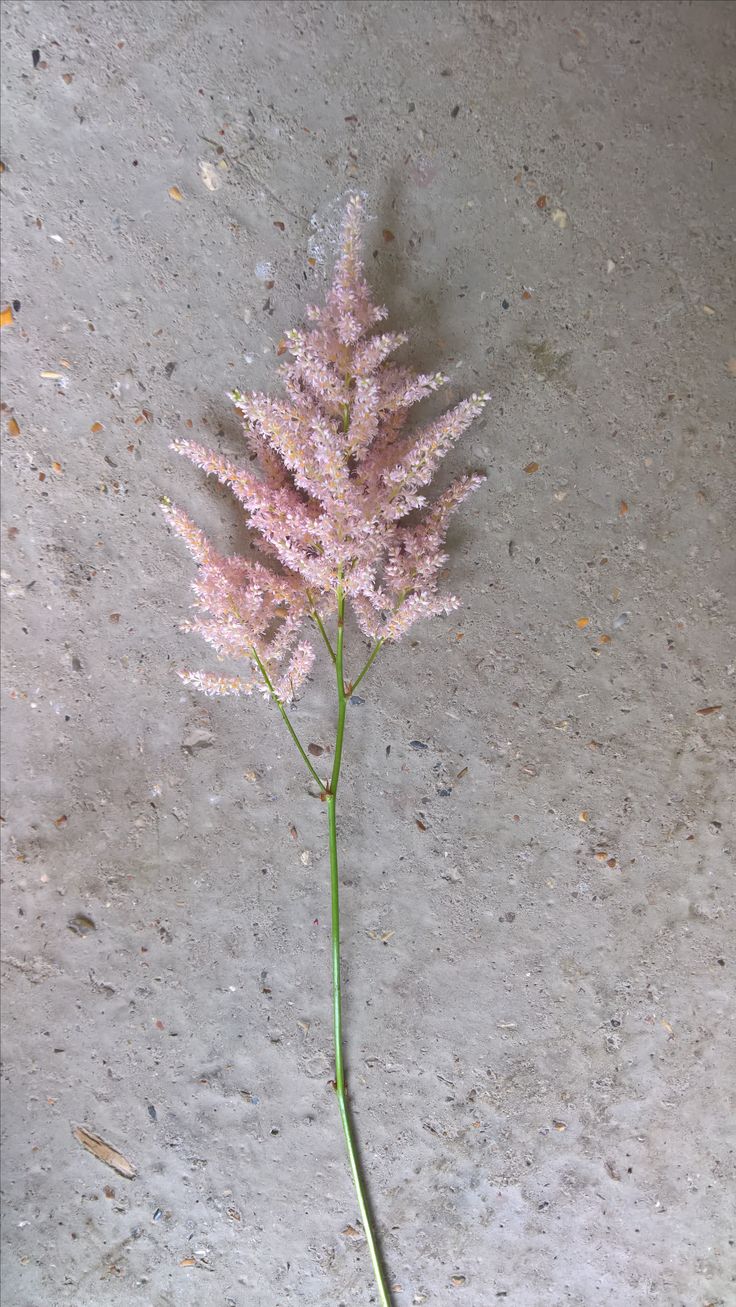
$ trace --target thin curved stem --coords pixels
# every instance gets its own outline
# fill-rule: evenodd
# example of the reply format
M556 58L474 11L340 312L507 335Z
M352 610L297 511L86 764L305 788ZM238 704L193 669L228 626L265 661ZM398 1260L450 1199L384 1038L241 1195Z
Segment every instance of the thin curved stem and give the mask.
M325 787L324 782L311 763L307 754L292 724L285 707L278 696L263 663L253 647L252 654L273 700L276 704L291 736L310 773L320 787L320 790L324 792Z
M317 626L325 644L331 659L333 666L336 662L336 655L328 635L321 618L315 607L310 610L310 616Z
M343 657L344 631L344 596L341 585L338 581L338 617L336 651L336 667L338 698L338 721L333 769L327 796L329 835L331 902L332 979L335 1062L335 1086L351 1172L380 1300L381 1307L391 1307L391 1301L360 1163L351 1117L345 1081L342 1016L339 883L337 845L336 802L342 756L347 701L344 680Z
M350 683L350 693L352 694L368 671L381 648L386 641L386 637L380 637L377 641L358 677L354 682ZM398 609L408 593L408 589L401 589L395 604L394 614Z
M368 671L381 648L384 642L384 638L380 638L377 642L370 654L363 668L355 681L350 684L350 693L352 694L360 683Z

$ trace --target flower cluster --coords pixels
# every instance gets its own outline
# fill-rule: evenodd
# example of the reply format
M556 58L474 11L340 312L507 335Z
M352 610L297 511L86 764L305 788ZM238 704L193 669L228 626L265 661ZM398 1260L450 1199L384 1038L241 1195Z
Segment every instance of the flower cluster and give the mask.
M353 195L344 215L339 255L325 306L308 308L309 329L290 331L285 339L292 359L281 369L286 398L274 398L258 392L231 395L242 414L252 457L249 471L192 441L178 441L171 447L231 488L246 510L261 552L272 565L219 555L184 513L166 501L163 511L201 567L194 586L200 617L188 624L213 646L220 658L246 657L252 670L248 679L185 671L182 678L209 694L242 694L259 687L284 702L292 699L311 669L315 652L299 635L308 617L319 621L333 610L338 589L350 600L362 632L373 641L398 640L419 617L453 611L460 601L439 591L439 577L446 559L443 544L450 515L484 478L464 475L429 506L424 493L440 462L487 403L488 394L475 394L419 430L407 432L409 409L447 381L440 373L418 374L389 360L408 337L402 334L372 330L386 317L386 309L373 305L361 258L362 199Z

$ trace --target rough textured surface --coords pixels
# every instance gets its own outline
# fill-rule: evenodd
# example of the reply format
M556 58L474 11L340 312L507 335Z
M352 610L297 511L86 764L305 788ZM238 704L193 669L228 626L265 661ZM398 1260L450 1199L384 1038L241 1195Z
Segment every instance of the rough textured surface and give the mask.
M375 1301L356 1215L331 1091L325 811L308 793L277 714L259 703L212 704L181 691L172 670L195 655L177 626L189 601L190 562L164 529L156 500L169 491L221 542L241 532L232 501L167 450L187 427L235 450L240 435L224 395L229 386L273 386L279 336L322 289L341 197L357 185L370 194L374 280L398 327L415 327L413 359L457 374L457 395L488 384L495 402L448 469L483 466L490 478L453 528L452 582L468 606L379 659L349 720L342 818L351 1083L397 1305L462 1302L474 1307L700 1307L733 1304L733 936L726 936L734 835L726 735L733 702L728 417L733 400L731 167L734 6L714 3L110 3L10 3L5 10L4 305L21 302L3 335L6 650L4 1288L16 1307L357 1305ZM330 744L333 688L323 664L296 716L308 740ZM118 1177L71 1135L79 1124L98 1134L137 1166L135 1179Z

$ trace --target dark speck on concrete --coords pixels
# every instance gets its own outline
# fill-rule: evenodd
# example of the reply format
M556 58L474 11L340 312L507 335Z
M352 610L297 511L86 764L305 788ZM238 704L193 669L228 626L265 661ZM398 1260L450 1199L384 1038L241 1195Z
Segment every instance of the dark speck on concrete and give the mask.
M68 927L74 933L80 936L84 936L96 929L95 923L91 917L84 913L79 912L68 921Z
M425 750L429 747L427 744L421 741L417 740L413 740L409 742L409 747L416 750Z

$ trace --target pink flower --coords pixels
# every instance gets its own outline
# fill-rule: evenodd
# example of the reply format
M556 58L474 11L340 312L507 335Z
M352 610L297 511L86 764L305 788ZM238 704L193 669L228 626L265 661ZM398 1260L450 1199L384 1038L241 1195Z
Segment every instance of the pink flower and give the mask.
M449 516L484 477L460 477L432 505L423 493L446 454L483 409L490 396L477 393L428 425L406 434L408 410L447 381L442 374L419 375L389 360L408 339L403 333L371 332L387 313L372 302L360 254L363 201L353 195L345 212L339 254L325 307L308 309L311 327L286 334L293 361L281 369L287 397L233 393L256 462L247 469L189 440L171 446L233 490L245 509L265 562L220 556L188 517L166 500L163 507L172 528L181 536L200 567L194 586L198 616L186 625L208 640L220 659L244 659L250 664L247 678L203 672L183 672L183 680L208 694L250 694L255 687L284 703L292 700L308 676L315 656L311 644L300 638L306 619L318 622L334 609L338 586L350 600L362 632L372 640L397 641L419 618L456 609L460 601L439 591L440 572L447 560L443 547Z

